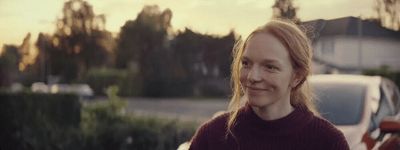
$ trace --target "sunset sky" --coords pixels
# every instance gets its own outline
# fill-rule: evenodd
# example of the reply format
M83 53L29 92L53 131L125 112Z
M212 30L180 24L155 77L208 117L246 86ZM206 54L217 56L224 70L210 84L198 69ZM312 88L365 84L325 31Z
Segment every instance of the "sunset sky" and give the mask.
M188 27L198 32L213 34L227 34L232 28L240 34L245 35L255 28L263 24L271 17L272 11L271 6L275 0L87 0L94 8L95 14L105 14L107 20L106 29L114 33L118 33L122 25L128 20L132 20L136 18L138 12L142 9L144 5L157 4L162 9L169 8L173 11L172 25L175 30L181 30ZM31 31L32 35L31 43L35 41L39 32L52 33L55 29L55 20L62 15L61 11L65 0L0 0L0 47L4 44L20 44L27 33ZM374 0L295 0L295 6L299 7L298 16L301 20L328 19L350 16L357 16L368 17L373 16L373 8Z

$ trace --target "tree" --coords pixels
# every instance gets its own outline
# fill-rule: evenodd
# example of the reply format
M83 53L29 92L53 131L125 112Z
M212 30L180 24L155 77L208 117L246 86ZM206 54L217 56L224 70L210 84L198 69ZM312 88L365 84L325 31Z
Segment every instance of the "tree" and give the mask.
M106 20L104 15L95 15L92 6L87 2L83 0L70 0L64 3L63 12L63 17L57 20L57 25L56 32L50 36L45 36L42 34L38 37L37 44L40 53L37 62L42 64L38 66L46 67L43 63L49 63L49 69L39 69L42 70L48 70L51 75L57 75L61 76L64 82L69 82L82 77L89 68L96 67L111 66L113 63L113 51L115 42L111 35L112 34L104 29Z
M164 95L164 91L171 77L171 70L173 70L173 65L171 65L170 45L171 27L170 22L172 18L172 12L168 9L161 11L157 5L150 5L144 7L135 20L128 20L121 29L118 40L116 55L116 66L119 68L127 68L131 70L137 71L142 78L143 83L145 83L143 89L144 94L148 96L159 96Z
M399 30L400 28L400 0L376 0L375 2L374 9L377 14L377 18L378 20L383 26L391 28L395 30Z
M275 0L275 2L273 6L272 5L273 10L273 14L272 18L285 19L291 20L296 23L298 23L300 22L299 18L296 17L297 13L298 7L294 7L293 4L293 0Z
M235 43L236 39L235 32L232 30L230 33L220 39L220 43L221 43L218 49L220 50L219 55L218 53L219 63L218 61L219 66L219 70L221 70L221 77L225 78L229 78L231 73L231 64L233 60L232 53L233 47Z
M219 37L210 35L205 35L198 33L196 33L189 29L185 29L185 31L178 34L173 41L174 57L176 62L183 71L183 76L187 77L190 79L198 78L202 78L203 76L202 70L208 70L205 72L209 72L209 70L213 70L213 67L216 67L220 73L218 73L217 77L229 77L230 73L230 65L232 60L231 55L232 50L235 40L235 34L233 30L228 34L224 36ZM206 77L208 73L204 73Z
M143 64L147 56L150 53L154 51L160 51L160 49L165 48L168 44L167 38L171 27L170 22L172 16L172 12L168 9L166 9L162 13L157 5L152 5L150 6L145 6L142 10L138 15L136 20L130 20L126 22L124 26L122 26L119 36L116 54L117 55L116 62L116 66L119 68L123 68L132 67L132 65Z
M2 52L0 56L0 87L8 86L15 80L18 73L18 66L22 56L21 55L18 51L18 47L13 45L4 45L3 48Z
M189 93L196 91L195 95L200 94L211 95L208 93L203 91L203 86L201 85L206 85L207 90L212 89L209 87L216 88L212 85L207 85L208 82L204 82L214 80L221 81L229 78L230 72L230 65L232 61L232 50L235 40L235 34L233 30L228 34L224 36L220 36L206 35L199 33L197 33L189 29L185 29L183 32L179 32L175 38L172 43L174 63L176 66L176 72L178 73L181 80L185 81ZM222 96L221 94L217 96Z

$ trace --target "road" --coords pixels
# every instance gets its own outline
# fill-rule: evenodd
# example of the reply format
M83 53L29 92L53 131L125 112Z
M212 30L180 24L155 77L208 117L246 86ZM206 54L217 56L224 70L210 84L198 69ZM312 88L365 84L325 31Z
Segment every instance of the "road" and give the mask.
M157 117L173 119L177 119L182 121L186 121L203 122L211 118L216 112L221 111L226 111L229 101L228 99L195 99L173 98L124 98L128 103L126 111L133 114L143 116L153 116ZM106 100L101 98L96 100L97 101Z

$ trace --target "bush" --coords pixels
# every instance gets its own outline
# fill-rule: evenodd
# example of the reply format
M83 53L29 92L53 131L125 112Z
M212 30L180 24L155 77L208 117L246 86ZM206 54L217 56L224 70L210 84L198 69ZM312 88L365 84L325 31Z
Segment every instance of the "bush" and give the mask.
M130 117L116 117L106 118L91 118L92 122L84 130L86 133L84 138L86 142L85 149L107 150L111 149L120 150L130 149L135 150L170 150L175 149L182 143L189 140L194 133L195 129L193 125L189 123L185 124L172 120L166 120L158 118ZM105 110L97 110L97 113Z
M0 149L3 150L101 150L164 150L176 149L182 143L189 140L195 131L196 123L183 123L176 120L169 120L158 118L139 117L125 114L126 102L120 99L116 94L118 91L118 86L112 86L106 90L109 100L81 106L76 95L64 94L38 94L30 93L8 94L0 93L0 117L1 121L0 136Z
M108 86L116 85L120 89L118 94L121 96L137 96L160 97L184 97L193 96L192 90L193 84L189 81L183 80L178 78L170 79L153 78L149 80L145 80L143 77L138 74L128 70L123 70L104 68L98 69L92 69L87 73L86 77L82 80L80 82L89 84L94 91L95 95L106 95L105 90Z
M130 71L126 70L122 70L105 68L96 68L98 69L93 69L89 70L85 77L81 82L89 84L90 86L94 91L95 95L106 95L105 90L108 87L112 85L116 85L121 89L119 94L123 96L136 96L140 95L141 91L141 81L138 76L134 73Z
M75 140L79 139L79 133L74 130L79 127L80 121L80 104L77 96L69 94L46 94L24 93L0 93L0 118L2 126L0 129L1 136L0 137L0 149L11 149L15 150L24 149L39 149L44 150L57 149L76 142Z
M114 92L112 87L108 92L109 101L88 106L85 107L82 114L82 127L85 137L85 149L93 149L100 150L117 149L122 150L129 149L136 150L134 149L143 150L164 150L175 149L182 143L190 139L194 133L196 127L194 123L182 123L175 120L168 120L157 118L149 118L134 116L129 116L124 114L125 102L112 94L112 93L117 93L114 86Z
M377 69L372 69L364 70L363 73L364 75L368 75L372 76L376 75L380 76L385 77L391 80L399 87L400 87L400 72L397 72L390 70L391 69L387 66L382 66L381 68Z

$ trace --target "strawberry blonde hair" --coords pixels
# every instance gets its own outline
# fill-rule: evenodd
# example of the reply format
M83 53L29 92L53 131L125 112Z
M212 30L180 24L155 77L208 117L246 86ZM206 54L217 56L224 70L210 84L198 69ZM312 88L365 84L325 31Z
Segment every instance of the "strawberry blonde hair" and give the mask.
M240 61L249 38L256 34L270 34L279 40L285 47L288 51L293 68L294 72L300 77L301 81L296 87L292 88L290 96L290 102L292 105L296 105L300 104L303 105L316 115L318 115L318 113L313 102L312 93L308 84L307 79L311 72L312 52L312 48L309 40L304 32L295 24L291 22L284 20L272 20L265 25L257 29L250 34L244 42L244 44L240 39L235 45L233 51L233 60L231 73L232 95L228 108L229 114L227 126L227 137L230 133L234 137L232 130L236 122L236 120L239 110L243 103L242 97L244 93L239 79L240 77L241 61Z

